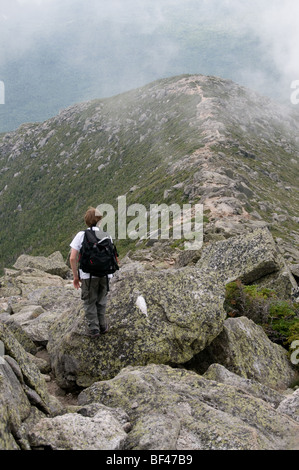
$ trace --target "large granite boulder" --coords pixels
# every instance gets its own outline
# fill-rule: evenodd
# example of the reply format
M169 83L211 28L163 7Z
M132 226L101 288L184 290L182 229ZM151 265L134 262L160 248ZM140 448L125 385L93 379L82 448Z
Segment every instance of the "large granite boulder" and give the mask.
M123 420L128 421L127 415L117 410L111 409L102 405L100 405L95 408L89 417L87 407L78 413L73 412L50 418L45 418L39 421L29 432L29 440L32 449L71 450L119 450L123 449L127 438L127 434Z
M195 373L181 369L174 369L164 365L150 365L143 367L129 367L124 369L113 379L95 383L80 393L78 400L79 405L84 406L99 403L109 407L122 408L129 416L132 427L126 442L126 449L137 450L263 450L294 449L298 444L299 425L288 416L276 410L272 404L254 396L250 392L233 385L210 380Z
M291 417L291 418L299 423L299 390L298 388L295 392L288 394L280 404L278 408L278 411L287 415Z
M50 354L52 366L60 386L66 388L75 386L86 387L96 380L102 380L113 377L124 367L130 365L145 365L149 363L166 364L180 364L186 362L213 340L221 332L226 314L223 308L224 292L218 286L214 276L208 276L196 269L186 268L187 269L162 271L134 274L129 273L120 277L112 284L107 312L111 329L108 333L96 340L87 337L83 311L79 303L77 310L70 310L58 318L49 331L48 350Z
M25 268L31 268L40 270L50 274L56 275L65 278L71 270L64 261L63 257L61 253L57 251L53 253L48 257L40 256L21 255L14 264L14 269L21 270Z
M60 386L67 389L89 386L93 381L112 378L124 367L142 365L152 363L173 365L184 364L206 348L223 330L226 314L223 308L226 282L239 278L249 282L286 269L283 261L277 252L272 236L267 229L259 229L247 235L212 244L204 248L201 259L196 266L177 269L120 272L112 284L107 312L111 328L108 334L96 340L91 340L85 335L84 313L79 303L76 309L71 309L57 319L49 331L48 349L54 371ZM287 281L291 283L292 278L290 273Z
M281 346L270 341L262 328L246 317L240 317L238 318L229 318L225 320L223 330L215 340L201 352L192 359L187 366L200 373L204 373L210 365L215 363L220 364L230 371L238 375L247 379L252 379L260 383L277 390L284 390L293 384L298 377L298 373L292 364L286 350Z
M241 280L243 284L248 284L252 283L259 284L275 289L281 297L291 297L293 291L298 288L296 281L278 248L268 228L264 227L253 231L245 235L241 236L232 237L227 240L211 243L204 247L201 258L197 263L198 269L207 269L213 272L217 272L218 281L226 284L237 279Z
M43 417L53 415L60 412L62 408L55 398L49 394L45 380L38 368L7 326L0 322L0 343L3 350L0 359L0 450L30 449L30 445L27 437L28 426L36 422Z
M271 388L253 379L248 379L232 372L227 369L222 365L218 363L213 363L203 375L205 378L226 384L230 385L244 391L244 392L271 404L276 409L283 401L286 397L282 393Z

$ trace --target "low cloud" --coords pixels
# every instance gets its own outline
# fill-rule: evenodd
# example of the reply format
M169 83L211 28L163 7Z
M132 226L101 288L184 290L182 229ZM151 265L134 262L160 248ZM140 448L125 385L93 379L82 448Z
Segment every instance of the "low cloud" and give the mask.
M0 78L7 86L7 103L20 102L17 93L25 82L28 97L38 93L44 98L47 83L50 95L53 89L62 88L64 100L55 94L56 105L47 106L50 114L74 102L107 96L140 86L159 78L186 73L200 73L228 78L262 93L285 100L289 99L291 82L299 78L299 66L297 48L299 41L299 29L297 25L299 14L299 3L295 0L213 0L1 0L0 21L0 40L3 45L0 52ZM17 84L15 84L16 70L18 71Z
M19 56L21 52L36 47L40 39L49 39L68 31L74 35L74 31L70 26L76 24L78 28L74 37L74 47L81 41L83 47L92 34L95 39L95 47L100 49L101 44L97 43L96 34L104 21L111 25L110 34L121 42L124 34L128 33L126 27L138 34L155 35L156 31L164 25L169 33L169 41L161 45L161 53L164 49L171 57L179 52L176 42L178 38L173 35L171 29L181 17L183 22L189 17L191 29L196 24L210 25L223 31L227 27L227 33L235 32L238 36L247 32L256 36L264 46L265 60L272 60L281 74L299 78L299 68L297 46L299 39L298 19L299 15L299 3L295 0L257 0L221 0L187 0L181 1L175 0L21 0L2 0L0 20L0 38L6 52L0 56L1 66L6 60ZM188 35L188 24L184 25ZM160 54L165 60L166 54ZM135 48L139 44L132 44Z

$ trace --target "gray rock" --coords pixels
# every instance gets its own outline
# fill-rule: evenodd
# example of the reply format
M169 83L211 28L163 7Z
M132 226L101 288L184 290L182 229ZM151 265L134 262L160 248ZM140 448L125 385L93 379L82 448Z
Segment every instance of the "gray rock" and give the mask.
M203 250L201 258L195 267L140 272L126 271L122 277L121 270L112 284L107 312L111 327L109 333L96 342L89 339L85 334L84 313L79 304L76 310L71 309L57 319L49 331L49 339L48 348L53 368L59 384L62 388L85 387L90 385L93 381L111 378L127 365L166 364L184 364L206 348L223 330L226 314L223 308L226 282L240 278L249 282L274 272L279 273L285 266L278 254L272 237L267 229L259 229L243 237L237 237L206 246ZM246 362L245 355L241 360ZM152 253L147 250L148 256Z
M15 374L15 364L13 364L13 369L12 369L5 355L4 363L0 365L0 450L13 450L20 449L19 443L20 439L26 439L21 430L22 421L26 419L29 415L31 407L30 403L25 393L22 385Z
M218 287L214 275L208 276L193 268L185 268L180 270L150 271L146 273L129 273L112 283L107 313L111 327L108 333L96 342L87 337L83 311L79 305L77 311L72 310L60 316L49 330L48 350L50 354L52 366L60 386L66 388L73 386L89 386L93 381L111 378L127 365L144 365L148 363L183 363L190 359L196 352L205 348L221 331L226 314L223 308L224 291Z
M217 272L218 282L222 282L226 284L237 279L241 280L245 284L256 283L271 288L275 289L282 298L291 298L293 290L297 288L297 284L295 279L281 254L278 249L270 232L267 227L261 227L241 236L230 237L228 240L211 243L204 247L201 258L196 265L200 269L209 269L213 272Z
M296 390L296 391L289 395L282 401L277 409L278 411L287 415L291 417L291 418L299 423L299 389Z
M43 419L29 432L29 440L32 448L45 448L55 450L119 450L123 449L127 438L127 434L123 429L122 423L118 421L110 410L104 407L92 417L87 417L77 413L69 413L52 418Z
M247 379L228 370L220 364L212 364L204 374L205 378L219 382L223 384L227 384L243 390L246 393L257 398L259 398L266 402L271 404L276 409L284 399L284 395L274 390L267 386L256 381L251 379Z
M36 345L26 332L23 330L21 326L13 322L11 322L11 317L10 317L2 321L5 323L9 326L9 329L13 334L16 339L24 349L27 352L31 354L36 354L37 352L37 347Z
M201 259L197 262L197 267L201 269L207 269L217 272L219 278L223 283L227 283L236 279L241 279L245 284L250 283L267 275L274 272L278 272L284 265L282 258L277 251L273 238L268 229L257 229L243 237L232 237L225 241L221 241L210 244L203 249Z
M40 314L44 312L44 309L40 306L32 305L28 305L22 308L21 308L19 312L17 313L13 313L10 318L11 321L21 326L27 322L38 317Z
M65 278L69 272L69 268L64 261L62 256L60 252L55 252L48 257L38 256L21 255L17 260L13 267L16 269L23 269L28 267L40 270L50 274L57 275L63 278Z
M124 369L115 377L108 381L97 382L79 394L78 401L81 406L97 402L112 407L121 407L129 416L133 427L128 436L125 448L133 450L269 450L292 448L299 430L299 425L289 417L275 410L270 404L243 391L237 386L216 382L183 369L174 369L168 366L154 364L143 367L129 367ZM131 407L135 401L139 405Z
M24 384L24 378L21 370L17 362L11 356L5 355L4 354L3 358L6 362L11 368L18 380L20 384Z
M292 274L298 278L299 278L299 264L292 264L289 266L292 273Z
M8 327L0 322L0 339L4 345L6 354L12 357L17 363L21 371L24 378L24 382L38 394L42 401L44 409L50 414L51 413L49 395L46 384L36 365L32 362L23 347L22 347Z
M30 445L28 439L28 433L31 427L42 418L64 413L62 406L55 397L49 394L45 380L32 360L30 355L26 352L8 327L0 322L0 340L5 349L5 355L1 357L0 372L0 450L30 450Z
M246 317L240 317L238 318L228 318L224 323L224 329L220 334L205 350L198 354L188 366L197 370L201 373L205 371L212 364L217 363L222 365L230 371L244 378L253 380L276 390L284 390L290 386L297 377L297 372L293 367L287 355L287 351L280 346L271 342L266 335L261 327L257 325Z
M59 316L61 312L47 312L47 311L39 315L37 318L36 318L22 323L22 328L35 344L46 345L48 341L49 337L49 329Z

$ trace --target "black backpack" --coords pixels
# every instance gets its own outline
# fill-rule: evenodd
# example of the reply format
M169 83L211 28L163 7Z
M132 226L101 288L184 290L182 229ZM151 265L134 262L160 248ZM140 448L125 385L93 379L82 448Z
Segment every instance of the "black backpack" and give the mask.
M99 239L96 234L92 229L87 229L85 232L83 241L79 257L79 265L80 269L91 276L101 277L106 276L108 281L108 275L114 273L119 270L118 261L118 254L114 244L109 236Z

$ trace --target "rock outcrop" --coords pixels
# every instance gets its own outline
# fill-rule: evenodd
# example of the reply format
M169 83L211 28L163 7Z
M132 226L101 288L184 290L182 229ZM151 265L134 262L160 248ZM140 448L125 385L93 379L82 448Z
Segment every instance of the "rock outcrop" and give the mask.
M1 343L4 347L5 355L1 356L0 371L0 449L4 450L19 449L30 449L27 433L27 427L38 420L43 416L48 416L60 412L62 407L58 401L48 393L46 382L44 378L37 367L9 329L9 328L0 322L0 339Z
M146 260L126 258L120 271L112 281L107 313L111 327L108 333L95 341L86 335L80 294L61 271L60 275L48 273L49 266L23 267L6 270L1 282L0 323L1 362L0 367L0 449L132 450L271 449L298 449L297 393L289 388L299 376L285 349L271 342L260 327L247 318L227 318L223 305L226 284L234 279L279 285L284 280L282 291L288 298L295 283L268 230L263 228L241 236L208 244L193 256L167 256L157 268L154 256L146 255ZM78 399L68 404L67 393L80 393Z
M192 268L179 270L126 275L115 280L111 290L107 314L111 326L108 334L100 338L98 342L93 342L87 337L83 309L78 308L76 312L70 311L61 316L50 329L48 348L55 373L61 387L68 388L75 386L86 387L96 380L102 380L113 377L124 367L130 365L145 365L149 363L168 364L176 364L186 362L213 340L221 332L226 314L223 308L223 292L219 289L215 278L204 276Z
M110 407L121 407L129 416L133 427L127 438L126 448L138 450L270 450L295 447L298 443L298 423L289 417L273 408L269 403L246 392L237 386L210 380L195 373L181 369L174 369L164 365L149 365L145 367L129 367L121 371L114 379L95 383L80 394L78 400L80 406L96 403L101 403Z
M295 373L286 351L283 347L271 342L266 335L263 329L252 321L245 317L238 318L229 318L225 320L223 329L219 335L209 346L190 361L191 362L187 365L200 373L204 373L210 365L217 363L222 365L230 371L235 373L239 376L247 379L251 379L277 390L285 390L295 379Z
M291 272L279 250L268 228L264 227L240 236L236 236L224 241L218 241L209 244L204 248L200 259L197 263L198 269L206 269L217 272L218 281L226 284L234 280L238 279L247 284L253 283L262 284L268 287L275 288L282 297L290 297L294 289L297 289L297 284Z
M146 365L150 363L174 365L183 364L191 360L194 356L207 348L223 332L226 313L223 308L226 282L241 278L250 282L264 278L272 274L279 276L286 268L267 229L260 229L241 237L236 237L207 246L195 267L176 268L165 270L127 271L124 276L121 272L115 279L111 291L107 313L111 327L108 335L95 342L85 336L84 311L78 307L76 313L71 310L60 316L49 330L49 338L48 349L55 374L61 387L68 389L89 386L93 381L113 378L122 368L129 366ZM285 284L290 293L295 281L290 273L286 271ZM255 333L248 328L244 341L254 341ZM292 371L287 367L284 385L293 380ZM279 360L283 371L287 361L286 357L280 354ZM264 345L262 350L267 350L267 339L265 334L260 343ZM272 356L272 369L278 357L278 353ZM268 350L265 361L272 355ZM273 381L278 380L277 374Z
M66 264L60 252L55 252L48 257L38 256L21 255L14 264L14 268L18 270L18 269L31 268L35 269L64 278L69 274L70 270Z
M69 450L123 450L127 438L126 425L128 425L128 416L124 413L104 406L100 404L96 407L93 407L91 412L87 413L88 407L82 408L76 413L68 413L52 418L43 418L39 422L32 430L29 434L29 441L32 449Z
M229 81L211 77L185 75L158 81L118 97L80 104L63 111L56 117L41 124L29 124L14 132L0 136L0 210L3 219L12 221L1 228L2 268L5 274L0 279L0 449L163 450L240 449L245 450L298 449L298 366L285 348L272 342L278 339L282 345L297 344L299 314L294 300L298 299L299 234L297 213L298 118L296 114ZM122 261L120 270L112 280L107 312L110 325L108 333L96 339L87 337L80 292L75 290L70 279L70 270L59 251L49 256L19 255L21 245L25 253L37 253L43 240L44 253L67 249L77 221L69 223L70 215L86 210L85 201L93 201L95 185L98 199L95 203L116 201L119 194L126 194L128 204L175 203L204 204L203 248L181 251L185 240L130 240L132 249ZM287 335L269 336L252 319L259 321L258 316L229 318L230 315L246 315L248 310L225 312L227 284L232 282L257 291L275 289L274 297L292 306ZM40 215L47 210L47 223L40 225ZM114 185L106 185L112 176ZM146 227L147 236L153 230Z

